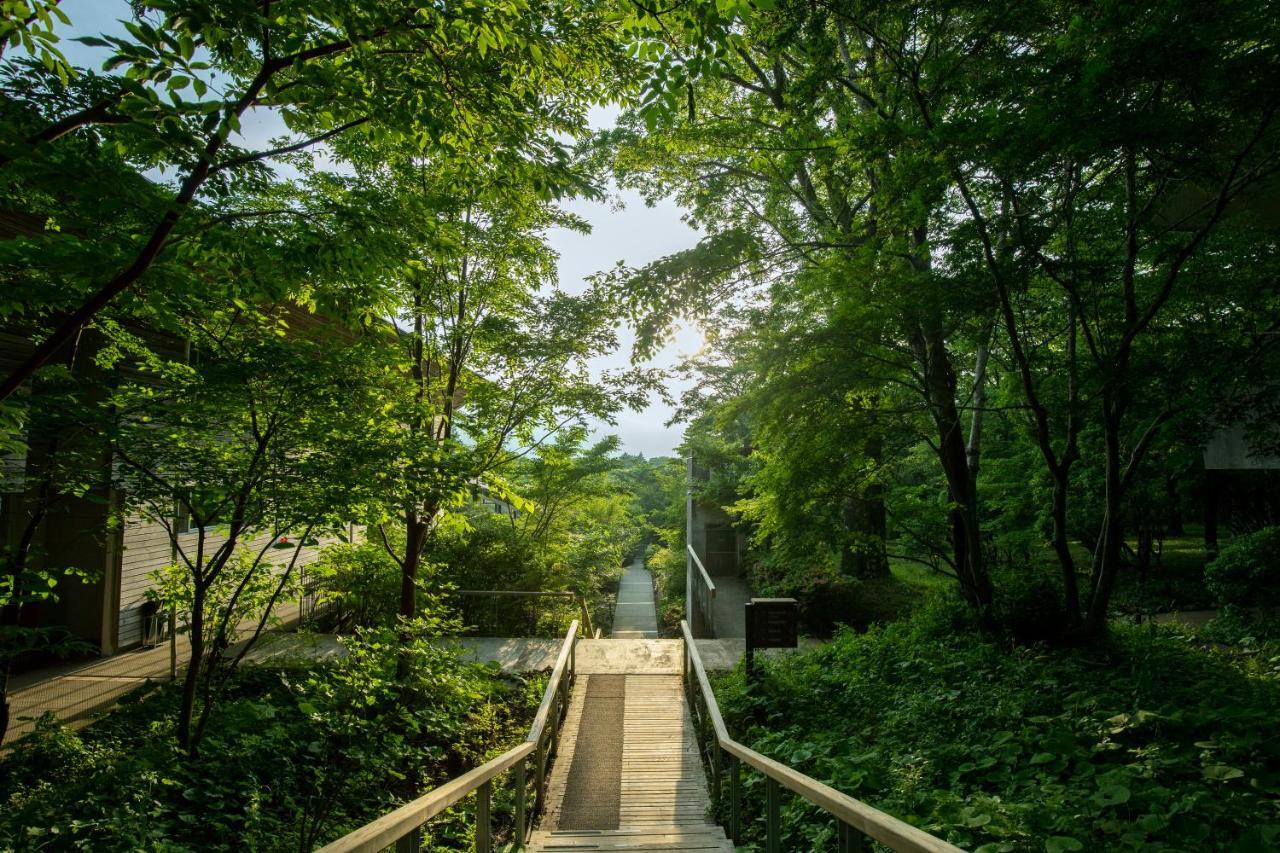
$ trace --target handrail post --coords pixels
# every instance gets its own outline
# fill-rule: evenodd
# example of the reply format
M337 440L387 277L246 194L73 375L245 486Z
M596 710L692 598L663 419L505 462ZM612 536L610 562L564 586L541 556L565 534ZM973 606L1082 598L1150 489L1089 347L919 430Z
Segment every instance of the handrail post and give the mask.
M716 592L714 588L708 591L709 595L707 605L707 619L709 627L709 632L712 637L716 637L715 620L715 612L714 607Z
M396 841L395 846L396 853L420 853L421 847L421 841L422 827L419 826L407 834Z
M740 819L741 775L741 762L735 755L730 757L730 799L729 832L730 840L736 844L741 840L739 823Z
M540 737L535 755L535 813L542 811L545 780L546 754L546 745Z
M839 853L862 853L866 848L864 836L853 827L840 820L839 825Z
M485 782L477 790L475 847L476 853L492 853L491 795L492 782Z
M527 835L526 831L527 821L526 804L527 786L526 759L519 762L515 769L515 793L516 797L515 812L514 839L517 845L523 847Z
M713 802L717 804L719 803L721 792L721 765L722 761L721 752L718 742L715 738L713 733L711 746L712 758L712 790Z
M766 787L767 810L766 819L766 853L780 853L780 785L772 776L766 776Z

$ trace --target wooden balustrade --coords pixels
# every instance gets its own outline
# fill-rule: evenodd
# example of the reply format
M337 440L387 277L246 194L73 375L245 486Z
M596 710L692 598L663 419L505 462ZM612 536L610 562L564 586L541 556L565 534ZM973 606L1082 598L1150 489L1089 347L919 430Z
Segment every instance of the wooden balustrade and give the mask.
M838 846L840 853L865 850L865 839L870 838L900 853L963 853L961 849L747 747L732 739L727 731L689 625L682 619L681 626L684 641L683 672L686 692L703 756L710 769L713 802L719 801L726 756L730 790L727 834L734 843L741 843L742 775L744 765L762 774L766 782L766 853L779 853L781 846L781 790L785 788L830 814L839 821Z
M693 566L696 570L691 579L693 614L700 631L710 637L716 637L714 609L716 593L716 587L693 546L686 545Z
M491 853L493 846L491 802L493 789L500 775L512 770L516 804L513 837L524 844L534 820L543 807L548 765L555 748L559 723L568 704L569 693L576 675L576 648L580 622L575 619L569 627L526 740L518 746L383 816L322 848L319 853L374 853L394 844L398 853L416 853L420 848L421 829L425 823L474 792L477 796L475 846L477 853ZM528 802L528 765L531 760L534 780L532 804Z

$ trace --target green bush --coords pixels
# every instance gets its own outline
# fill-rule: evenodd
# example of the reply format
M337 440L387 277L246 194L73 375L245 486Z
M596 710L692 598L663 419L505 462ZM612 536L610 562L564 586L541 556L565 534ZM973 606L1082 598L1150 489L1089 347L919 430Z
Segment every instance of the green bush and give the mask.
M328 617L334 622L337 630L342 631L358 626L371 626L392 621L398 612L401 580L399 567L380 543L367 541L360 543L331 545L323 549L318 560L305 569L309 581L315 581L319 586L318 605L329 608Z
M908 621L877 627L864 634L842 631L830 645L766 663L761 683L749 686L740 670L717 681L717 690L731 732L755 749L962 847L979 851L1146 850L1268 850L1280 845L1280 743L1274 736L1275 719L1280 719L1280 679L1200 646L1190 634L1149 626L1117 626L1107 644L1090 648L1013 647L1003 638L983 638L958 607L932 605ZM783 810L783 850L835 850L835 823L797 798L786 797ZM759 845L765 785L757 774L744 777L748 840Z
M490 667L461 662L453 653L423 637L404 646L393 627L362 631L345 641L350 653L336 664L308 671L283 672L249 668L238 673L205 738L198 758L190 759L173 745L173 723L178 685L166 685L77 733L45 719L0 762L0 850L311 850L522 741L540 698L544 679L507 676ZM445 814L430 824L427 843L457 850L473 831L461 815ZM512 811L507 790L494 791L498 818ZM402 648L408 653L408 675L398 677Z
M1042 568L1029 566L1020 571L1002 570L994 573L992 579L994 588L993 615L994 621L1005 634L1017 643L1028 645L1042 642L1053 643L1061 641L1068 632L1067 610L1061 586L1056 577Z
M1205 583L1222 604L1253 606L1280 606L1280 525L1234 538L1205 569Z

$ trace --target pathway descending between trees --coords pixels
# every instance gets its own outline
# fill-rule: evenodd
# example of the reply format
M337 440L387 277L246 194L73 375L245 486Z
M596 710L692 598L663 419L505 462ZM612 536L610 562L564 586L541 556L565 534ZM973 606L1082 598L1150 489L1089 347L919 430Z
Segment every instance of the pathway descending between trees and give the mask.
M684 698L679 670L680 641L608 639L594 642L612 646L603 659L624 672L579 672L560 737L558 756L549 779L546 811L527 848L532 853L555 851L661 850L666 851L733 851L722 829L707 818L710 805L706 779L697 748L693 724ZM654 654L653 644L671 645Z
M615 639L654 639L658 637L658 627L652 574L638 558L634 563L625 569L620 583L615 610L611 637Z
M681 643L677 640L659 640L652 576L639 559L626 569L620 585L611 639L579 643L577 679L560 737L558 757L549 778L546 813L531 839L528 851L604 851L608 850L733 851L722 829L707 819L710 803L691 718L681 689Z

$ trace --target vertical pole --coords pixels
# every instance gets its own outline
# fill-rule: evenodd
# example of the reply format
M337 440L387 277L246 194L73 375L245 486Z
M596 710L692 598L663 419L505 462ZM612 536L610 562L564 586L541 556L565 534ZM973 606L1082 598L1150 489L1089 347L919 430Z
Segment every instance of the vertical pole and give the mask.
M842 821L839 824L839 853L862 853L865 849L865 837L853 827Z
M766 853L780 853L780 788L778 782L771 777L766 777L767 814L766 819L766 830L767 834L766 847Z
M421 847L421 827L417 827L396 841L395 848L396 853L420 853Z
M516 792L514 838L516 845L523 846L527 835L526 830L527 823L526 802L527 787L526 770L526 765L528 758L520 760L515 769L515 782Z
M168 619L169 627L170 676L170 681L176 681L177 675L177 651L176 628L176 606L172 606L170 610Z
M722 759L720 746L713 730L711 734L712 770L712 795L713 803L719 804L721 792L721 771Z
M698 636L699 627L695 611L693 576L694 568L690 550L693 546L694 507L693 490L694 466L692 450L687 454L686 463L686 579L686 618L695 637Z
M477 790L475 847L476 853L492 853L491 796L491 782L485 782Z
M684 698L692 713L694 700L693 691L693 684L691 660L691 653L686 639L682 645L682 671L681 675L682 679L682 688L684 692Z
M557 739L559 720L561 711L563 704L563 695L562 690L563 680L556 686L555 695L555 699L551 707L550 722L550 736L547 749L548 753L554 752Z
M539 737L535 758L535 799L534 803L535 813L541 810L545 782L546 748L544 740Z
M736 844L741 840L740 827L741 770L740 760L735 756L730 758L730 799L729 832L730 840Z

